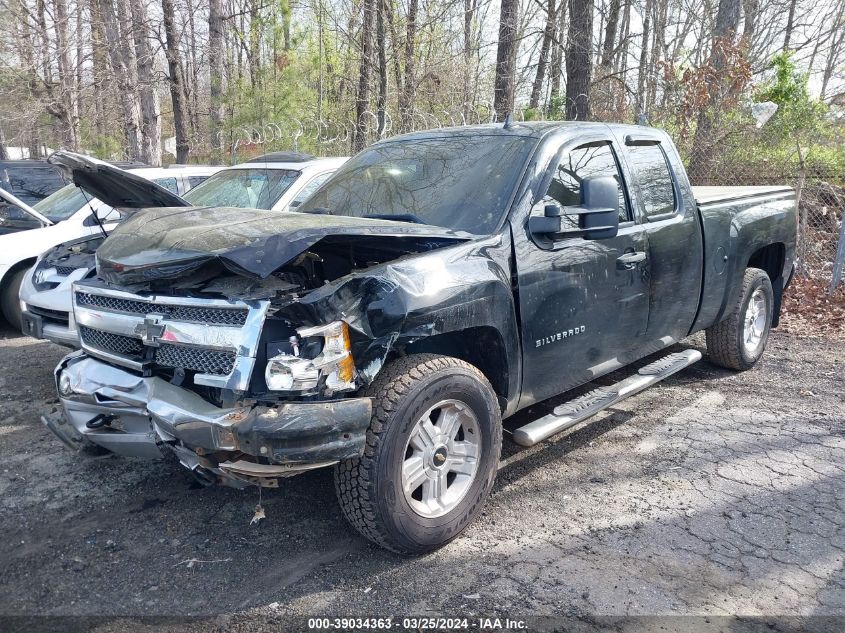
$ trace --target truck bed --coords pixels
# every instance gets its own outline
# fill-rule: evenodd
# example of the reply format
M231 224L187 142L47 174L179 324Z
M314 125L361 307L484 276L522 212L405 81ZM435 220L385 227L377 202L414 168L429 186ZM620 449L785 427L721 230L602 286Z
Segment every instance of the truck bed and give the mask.
M746 198L766 195L786 193L791 192L793 188L783 185L779 186L695 186L691 187L692 191L697 203L701 205L719 203Z

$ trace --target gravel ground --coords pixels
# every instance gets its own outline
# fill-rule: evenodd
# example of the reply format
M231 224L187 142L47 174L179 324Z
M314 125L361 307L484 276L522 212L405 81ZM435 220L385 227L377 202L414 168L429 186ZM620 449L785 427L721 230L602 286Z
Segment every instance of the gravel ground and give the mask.
M482 516L457 541L421 559L399 557L368 544L344 523L334 496L330 470L290 478L277 490L262 493L267 520L249 525L259 492L199 487L178 465L113 458L83 459L66 450L39 422L39 415L56 405L51 373L64 349L7 332L0 332L0 526L0 615L114 616L94 624L102 631L139 628L126 618L153 614L210 616L198 630L280 630L280 618L295 615L562 615L586 621L596 617L644 615L845 616L845 344L775 333L763 361L752 371L736 375L703 361L595 418L595 422L526 451L506 440L499 477ZM542 406L507 422L511 429L546 411ZM704 347L697 336L682 346Z

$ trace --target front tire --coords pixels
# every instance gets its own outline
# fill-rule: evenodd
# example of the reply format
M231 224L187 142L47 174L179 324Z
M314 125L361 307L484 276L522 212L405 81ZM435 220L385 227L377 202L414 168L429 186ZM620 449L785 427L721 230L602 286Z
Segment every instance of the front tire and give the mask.
M436 549L456 537L478 514L493 484L501 450L501 415L495 393L484 375L474 366L455 358L431 354L416 354L395 361L385 367L366 392L374 399L374 409L363 457L341 462L335 469L336 492L345 517L364 536L378 545L399 553L416 554Z
M745 271L738 298L727 317L706 330L707 349L711 362L726 368L742 371L750 369L757 363L762 356L768 340L773 313L774 297L770 278L765 271L755 268L749 268Z
M0 309L7 323L19 332L22 330L22 317L19 296L20 288L28 268L23 268L11 274L0 292Z

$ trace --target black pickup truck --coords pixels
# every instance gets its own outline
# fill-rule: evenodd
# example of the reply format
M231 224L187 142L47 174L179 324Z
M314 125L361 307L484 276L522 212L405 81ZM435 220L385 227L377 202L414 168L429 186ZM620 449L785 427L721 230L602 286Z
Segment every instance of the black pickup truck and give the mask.
M65 357L54 372L63 408L43 420L69 447L144 457L174 455L203 482L275 487L281 478L319 467L334 466L337 494L346 517L364 536L396 552L428 551L453 539L478 513L491 488L499 462L503 418L671 346L696 331L706 330L710 361L735 370L748 370L760 359L793 269L797 224L795 194L789 187L692 188L668 135L650 128L592 123L535 123L479 126L416 133L379 142L352 158L295 213L183 206L174 196L170 207L139 211L112 233L97 251L97 277L74 286L74 310L82 349ZM701 359L698 350L667 352L616 384L599 387L512 432L516 443L532 446ZM103 185L82 166L68 169L70 176L107 204L110 188L119 190L124 203L133 188Z

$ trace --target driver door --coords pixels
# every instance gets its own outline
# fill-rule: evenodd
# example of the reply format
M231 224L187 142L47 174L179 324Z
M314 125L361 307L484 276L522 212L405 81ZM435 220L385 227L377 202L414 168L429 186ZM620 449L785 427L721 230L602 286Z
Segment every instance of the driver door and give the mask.
M647 233L637 224L627 189L625 173L612 137L608 135L591 141L565 144L550 164L551 182L536 198L529 215L543 215L545 205L576 206L581 203L581 182L587 178L613 176L619 187L619 232L614 238L590 240L575 236L558 239L530 233L527 218L512 227L518 279L523 357L523 384L520 408L560 393L619 367L634 359L646 333L649 305ZM566 216L575 229L576 216Z

